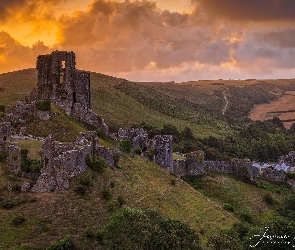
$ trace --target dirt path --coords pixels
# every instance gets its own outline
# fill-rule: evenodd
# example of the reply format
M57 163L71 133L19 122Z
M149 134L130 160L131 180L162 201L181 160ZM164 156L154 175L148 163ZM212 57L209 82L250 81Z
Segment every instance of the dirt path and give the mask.
M229 103L228 99L226 95L226 91L223 91L223 96L225 100L225 105L222 111L223 116L224 116L227 110Z

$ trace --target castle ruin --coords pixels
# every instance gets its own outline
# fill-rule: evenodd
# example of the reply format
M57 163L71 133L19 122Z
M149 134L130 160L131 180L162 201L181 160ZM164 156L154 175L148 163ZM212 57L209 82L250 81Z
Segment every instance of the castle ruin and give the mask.
M75 54L73 51L69 52L65 51L55 51L47 55L38 55L36 67L38 72L38 80L37 87L31 94L31 101L49 99L54 104L61 108L69 115L73 116L78 119L86 122L94 126L98 126L99 124L96 113L91 110L90 72L78 70L76 69Z

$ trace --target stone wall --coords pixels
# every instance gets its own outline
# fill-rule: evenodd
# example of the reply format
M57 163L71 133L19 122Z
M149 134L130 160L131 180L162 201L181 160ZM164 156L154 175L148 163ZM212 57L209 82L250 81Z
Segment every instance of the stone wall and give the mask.
M80 174L85 171L87 167L85 159L90 154L98 154L103 158L110 167L114 167L114 158L111 150L100 145L96 135L94 132L88 132L84 133L80 132L73 143L69 144L63 144L56 141L54 139L51 135L46 138L41 148L42 164L41 174L38 179L32 190L34 192L49 192L55 190L63 190L69 188L69 179Z
M173 145L172 147L173 140L173 136L169 135L157 135L153 138L152 145L155 151L155 155L154 158L155 163L159 165L168 171L172 172L173 168Z
M132 149L134 149L137 147L141 148L143 150L141 151L146 151L149 146L148 141L148 135L146 131L144 129L140 128L130 128L132 129L126 128L120 128L118 132L118 139L119 141L126 140L126 139L131 141L132 145Z
M0 152L6 152L8 150L8 146L11 139L11 124L8 122L0 122Z
M17 146L13 145L9 145L8 150L8 155L6 161L6 165L8 169L12 172L16 174L19 174L21 171L21 148Z
M76 69L75 54L73 51L69 52L65 51L55 51L48 55L38 55L36 67L38 72L38 80L37 89L33 90L30 96L31 100L49 99L53 103L61 108L69 115L71 115L80 120L88 123L96 127L97 127L101 124L95 112L91 110L91 100L90 77L90 73Z

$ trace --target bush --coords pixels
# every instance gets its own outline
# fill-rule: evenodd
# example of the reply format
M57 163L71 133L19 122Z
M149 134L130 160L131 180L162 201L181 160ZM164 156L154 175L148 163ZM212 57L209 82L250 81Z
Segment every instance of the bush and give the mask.
M127 140L122 140L120 143L120 150L125 153L130 153L132 148L132 146L131 141L126 139Z
M40 173L42 166L41 162L40 160L32 159L27 158L25 159L22 158L21 163L21 170L25 172L32 173Z
M4 116L4 113L2 112L0 112L0 120L1 122Z
M263 197L263 201L268 205L274 205L276 202L270 194L265 194Z
M213 250L225 250L223 249L232 250L242 250L242 247L240 242L236 240L236 238L229 235L225 233L221 233L220 235L216 236L211 236L208 241L207 244L208 247Z
M125 199L121 196L118 196L117 199L117 203L119 207L122 207L125 203L126 205L126 203Z
M114 164L117 168L120 160L120 154L118 153L113 153Z
M154 157L156 152L155 148L151 147L147 153L147 157L148 157L150 161L152 161Z
M142 152L142 151L140 147L136 147L133 152L136 154L140 155Z
M106 135L105 131L101 128L99 128L95 130L96 135L101 138L104 139L106 139Z
M49 250L75 250L76 248L71 240L67 238L65 238L55 243L52 243L48 249Z
M37 110L44 111L50 111L51 109L51 105L50 100L46 99L47 100L38 100L35 102L35 106Z
M17 216L13 218L12 221L13 225L16 226L23 224L25 222L25 218L22 216Z
M149 209L126 208L120 210L110 218L110 220L104 230L104 238L107 245L107 249L118 249L116 250L125 249L140 249L144 250L153 249L167 249L175 250L184 249L188 250L193 249L197 250L200 249L199 242L200 244L199 235L185 224L179 221L167 219L163 217L156 211Z
M5 105L0 105L0 112L5 113Z
M234 212L234 209L232 205L228 204L224 204L223 209L224 209L230 212Z
M106 200L110 200L112 198L112 194L111 190L105 187L104 187L102 191L101 192L102 198L104 198Z
M22 202L18 199L9 198L7 199L3 199L1 202L1 207L5 209L10 209L16 206Z
M7 157L7 156L4 152L0 152L0 162L5 162L5 161Z
M89 192L91 192L91 188L93 187L94 183L94 175L92 171L88 169L89 170L87 170L78 176L78 184L74 189L74 191L78 194L83 196L84 195Z
M101 156L94 154L96 155L87 155L86 160L86 164L88 167L94 171L99 172L103 172L107 166L105 161Z

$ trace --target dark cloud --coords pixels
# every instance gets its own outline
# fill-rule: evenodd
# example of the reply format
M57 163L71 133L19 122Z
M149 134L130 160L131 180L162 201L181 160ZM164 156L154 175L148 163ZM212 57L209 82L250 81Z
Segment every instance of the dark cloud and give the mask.
M286 29L288 30L285 30L273 32L268 33L263 36L265 42L268 43L269 43L279 48L295 48L295 30L290 29Z
M195 3L200 7L206 12L210 14L212 18L219 17L237 20L267 21L272 20L295 20L295 0L244 0L240 1L236 0L191 0Z

